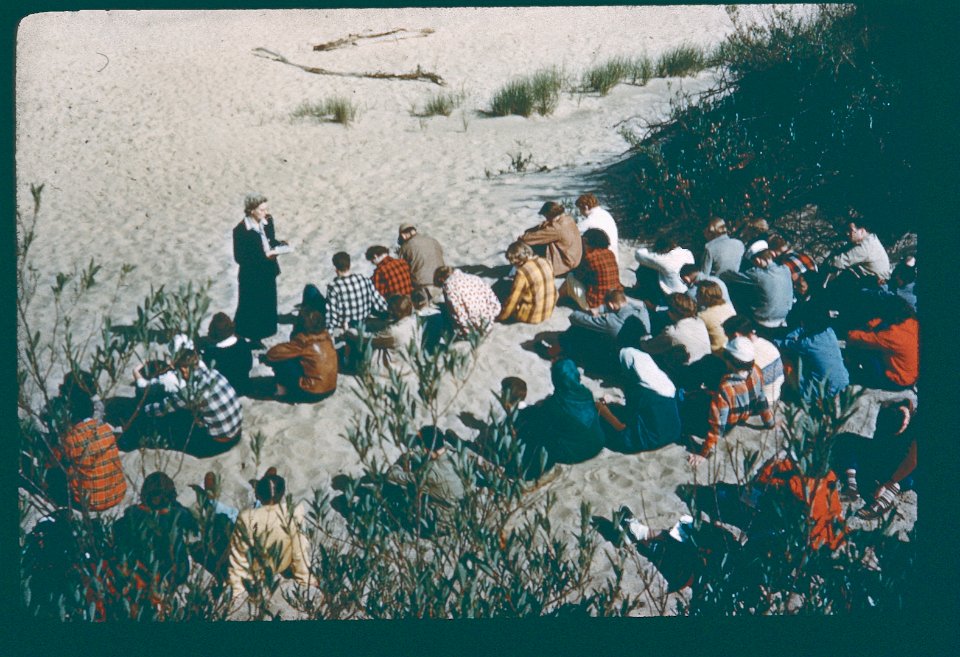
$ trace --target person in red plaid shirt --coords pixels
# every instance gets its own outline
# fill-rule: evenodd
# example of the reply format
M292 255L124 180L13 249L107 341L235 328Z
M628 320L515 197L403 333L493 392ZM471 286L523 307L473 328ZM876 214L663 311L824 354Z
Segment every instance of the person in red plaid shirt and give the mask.
M779 264L787 266L791 273L792 279L795 281L799 275L804 274L809 271L817 272L817 266L813 259L807 254L795 251L791 249L789 244L782 236L774 235L769 241L769 248L777 256L775 261Z
M586 286L586 300L588 308L583 309L596 309L603 306L606 295L610 290L623 290L616 260L609 248L610 240L606 233L599 229L589 229L583 233L584 256L578 276Z
M411 295L413 291L410 266L405 260L391 257L386 246L378 245L367 248L365 258L376 266L372 279L373 285L385 300L395 295Z
M76 503L89 511L103 511L118 505L123 499L127 488L116 442L116 437L111 426L93 417L94 407L90 396L75 387L71 392L69 402L72 427L62 439L62 448L70 489Z
M761 372L754 362L755 354L753 345L748 338L736 337L728 342L722 353L728 371L721 376L716 390L711 390L707 422L706 438L699 453L688 454L688 463L695 467L704 462L720 439L738 425L746 425L750 417L759 416L762 423L762 428L771 429L775 426L773 413L763 391ZM708 388L714 387L707 381Z

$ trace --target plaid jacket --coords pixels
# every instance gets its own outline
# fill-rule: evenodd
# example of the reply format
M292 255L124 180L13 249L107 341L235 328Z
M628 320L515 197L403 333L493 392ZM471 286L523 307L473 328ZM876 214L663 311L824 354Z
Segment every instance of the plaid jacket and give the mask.
M701 456L707 456L718 442L719 438L727 433L737 425L746 423L751 417L759 415L766 428L773 428L774 424L773 413L763 392L761 372L755 364L748 375L738 372L728 373L722 378L719 391L712 396L709 419L709 429L701 452Z
M619 276L619 271L616 260L609 249L587 249L584 256L584 262L582 267L584 283L587 287L586 294L586 300L589 307L595 308L604 304L605 296L608 291L614 289L623 289Z
M793 278L808 271L817 272L817 265L809 255L794 251L790 251L779 256L776 260L777 263L788 267Z
M92 418L76 424L62 440L64 454L69 462L68 472L71 489L76 502L91 511L101 511L114 507L122 501L126 491L126 484L113 429L107 424Z
M515 314L517 321L533 324L540 323L550 317L556 304L558 295L554 278L553 268L548 260L535 255L517 269L511 292L503 306L498 319L504 320Z
M192 372L186 386L175 394L167 396L164 400L146 405L142 409L149 416L161 416L179 409L191 410L213 440L226 442L237 436L241 430L242 416L242 407L236 392L222 374L200 363Z
M413 290L410 266L405 260L391 257L387 254L378 264L372 277L373 285L384 299L388 299L394 295L410 295Z
M376 289L370 279L364 277L358 274L349 274L345 276L339 276L327 286L327 326L332 329L338 329L351 322L359 322L365 320L370 314L372 310L386 311L386 301Z

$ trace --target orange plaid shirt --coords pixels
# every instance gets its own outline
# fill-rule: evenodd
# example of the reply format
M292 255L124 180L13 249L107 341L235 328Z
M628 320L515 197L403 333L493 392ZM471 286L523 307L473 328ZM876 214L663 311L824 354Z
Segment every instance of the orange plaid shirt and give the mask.
M114 507L122 501L126 491L126 483L113 430L109 425L94 419L88 419L73 426L63 439L63 449L70 466L68 470L71 489L76 501L91 511L101 511Z

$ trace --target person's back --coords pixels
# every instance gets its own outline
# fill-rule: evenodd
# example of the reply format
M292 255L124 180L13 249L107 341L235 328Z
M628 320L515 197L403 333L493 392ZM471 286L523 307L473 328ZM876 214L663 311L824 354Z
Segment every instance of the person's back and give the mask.
M70 416L74 424L62 440L63 455L66 459L68 479L75 502L89 511L103 511L118 505L123 499L127 488L114 432L112 426L93 418L93 403L89 395L74 389L69 398Z
M312 395L319 395L333 392L337 387L338 365L336 351L331 337L326 330L297 334L290 341L276 345L267 351L265 359L269 362L292 358L298 359L302 372L298 379L299 390Z
M666 327L663 334L670 337L674 344L683 346L688 354L688 365L711 353L711 342L708 329L703 320L698 317L688 317L679 320L675 323Z
M555 392L542 403L544 413L542 418L546 425L545 447L552 461L563 463L578 463L591 459L601 451L605 443L605 438L592 394L580 382L580 376L575 364L570 359L560 359L550 368Z
M806 400L818 395L820 386L825 385L826 396L834 396L849 385L849 374L843 362L843 357L835 331L823 321L814 323L812 319L804 318L802 326L789 333L782 343L783 350L796 356L799 362L798 386L801 393Z
M793 302L793 285L789 269L783 265L771 263L766 267L752 267L743 274L751 281L754 294L750 308L750 313L756 322L764 326L773 327L782 325L785 321Z
M210 367L215 369L224 376L239 394L249 389L250 371L253 366L252 346L247 340L236 338L235 336L222 342L204 347L202 354L204 362Z
M432 286L435 270L445 265L442 246L437 240L424 234L417 233L400 245L399 256L409 264L413 285L417 287Z
M731 237L724 233L712 239L705 244L702 270L703 274L715 276L726 271L738 271L745 250L745 246L742 241Z

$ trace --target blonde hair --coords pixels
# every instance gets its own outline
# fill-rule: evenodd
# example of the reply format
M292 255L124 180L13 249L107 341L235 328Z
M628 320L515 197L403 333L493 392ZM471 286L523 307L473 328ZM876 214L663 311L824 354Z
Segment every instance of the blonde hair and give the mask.
M514 241L508 248L506 252L506 259L512 264L516 266L521 265L534 256L534 251L529 245L522 241Z
M705 280L697 286L697 301L700 305L708 308L724 304L725 301L721 287L715 281Z

